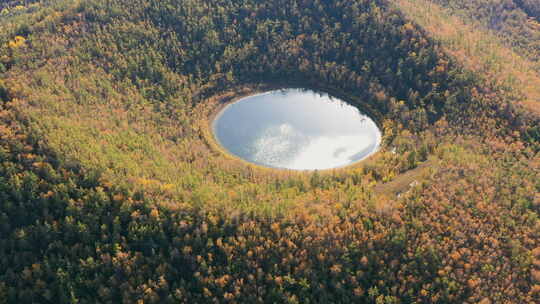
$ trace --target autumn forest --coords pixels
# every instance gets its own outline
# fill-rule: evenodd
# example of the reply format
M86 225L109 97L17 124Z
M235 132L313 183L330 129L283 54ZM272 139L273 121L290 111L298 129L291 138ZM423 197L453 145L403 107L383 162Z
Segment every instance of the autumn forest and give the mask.
M92 0L8 0L0 3L0 303L461 303L540 303L540 3L531 0ZM226 154L215 140L210 127L213 115L223 104L254 93L291 86L326 92L348 102L373 118L382 132L380 151L365 160L343 168L311 171L277 170L250 164Z

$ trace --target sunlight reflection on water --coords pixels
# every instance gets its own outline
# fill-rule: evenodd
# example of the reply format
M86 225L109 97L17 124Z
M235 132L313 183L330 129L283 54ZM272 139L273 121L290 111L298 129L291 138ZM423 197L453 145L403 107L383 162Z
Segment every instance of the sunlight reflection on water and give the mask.
M380 143L381 134L375 123L368 117L360 113L357 108L324 94L322 95L309 91L297 89L286 89L247 97L225 107L214 122L214 132L220 144L232 153L250 162L269 167L302 170L327 169L345 166L360 160L377 151Z

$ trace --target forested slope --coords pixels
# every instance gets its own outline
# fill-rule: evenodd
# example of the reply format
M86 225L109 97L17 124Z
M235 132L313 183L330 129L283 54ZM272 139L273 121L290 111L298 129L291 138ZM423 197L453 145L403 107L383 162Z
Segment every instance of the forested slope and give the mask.
M476 20L486 28L494 31L500 33L500 37L510 45L518 49L520 53L527 56L538 62L540 46L539 42L540 34L540 5L538 1L522 0L499 1L491 0L478 0L466 1L444 0L436 0L432 2L448 8L456 14Z
M396 7L424 28L432 39L440 42L446 52L464 65L468 69L473 70L483 77L485 82L497 83L497 85L514 94L516 101L534 114L539 116L540 88L540 67L538 63L540 28L540 23L525 13L523 7L518 5L518 1L460 1L400 0L395 2Z
M425 16L406 1L391 3L385 1L141 0L95 0L83 1L13 1L4 5L0 20L0 163L0 302L13 303L179 303L534 303L540 300L540 131L533 88L509 81L512 71L499 77L491 68L510 57L493 57L486 69L477 70L459 54L462 43L450 43L428 26ZM259 168L226 156L217 148L208 129L210 116L224 101L267 88L297 86L327 91L348 101L374 117L384 131L383 147L375 157L350 168L321 172L290 172ZM535 37L514 47L531 50L520 62L535 74ZM515 7L533 19L535 6L526 1L515 1ZM439 16L453 16L455 2L432 1L441 4ZM490 40L501 50L516 52L506 40ZM468 19L460 19L459 26L467 33ZM421 164L422 175L406 174ZM489 3L473 2L482 9ZM485 22L475 14L466 17ZM387 191L386 185L402 185Z

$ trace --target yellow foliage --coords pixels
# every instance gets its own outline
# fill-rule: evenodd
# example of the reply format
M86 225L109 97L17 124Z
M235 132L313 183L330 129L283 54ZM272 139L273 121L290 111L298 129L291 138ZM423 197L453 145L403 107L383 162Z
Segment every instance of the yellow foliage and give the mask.
M159 216L159 212L158 210L154 208L154 209L151 210L150 215L153 218L158 218Z
M160 189L162 189L160 190L165 192L170 191L174 189L174 184L168 183L166 184L162 184L160 188Z
M147 186L154 187L160 185L160 182L158 180L152 179L143 178L139 178L138 181L139 184L143 186Z
M25 45L26 40L24 37L20 36L14 36L16 37L12 40L8 42L8 46L13 49L18 48L24 45Z
M41 162L34 162L33 165L34 167L39 168L43 168L45 165L45 163Z
M531 269L531 276L532 280L538 283L540 283L540 271L538 270L533 269L532 271Z
M415 31L415 29L413 25L409 22L405 24L402 28L403 32L405 32L411 34Z
M54 194L54 192L52 191L48 191L47 193L41 194L41 197L44 198L48 198L53 196Z

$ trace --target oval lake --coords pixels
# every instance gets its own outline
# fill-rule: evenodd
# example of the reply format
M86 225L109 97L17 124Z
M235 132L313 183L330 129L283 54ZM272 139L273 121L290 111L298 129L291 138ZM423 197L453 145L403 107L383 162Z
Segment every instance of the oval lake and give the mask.
M328 95L301 89L282 89L243 98L224 107L213 122L213 131L218 142L231 153L249 162L273 168L304 170L327 169L341 167L360 161L378 150L381 140L381 132L373 120L360 112L357 108Z

